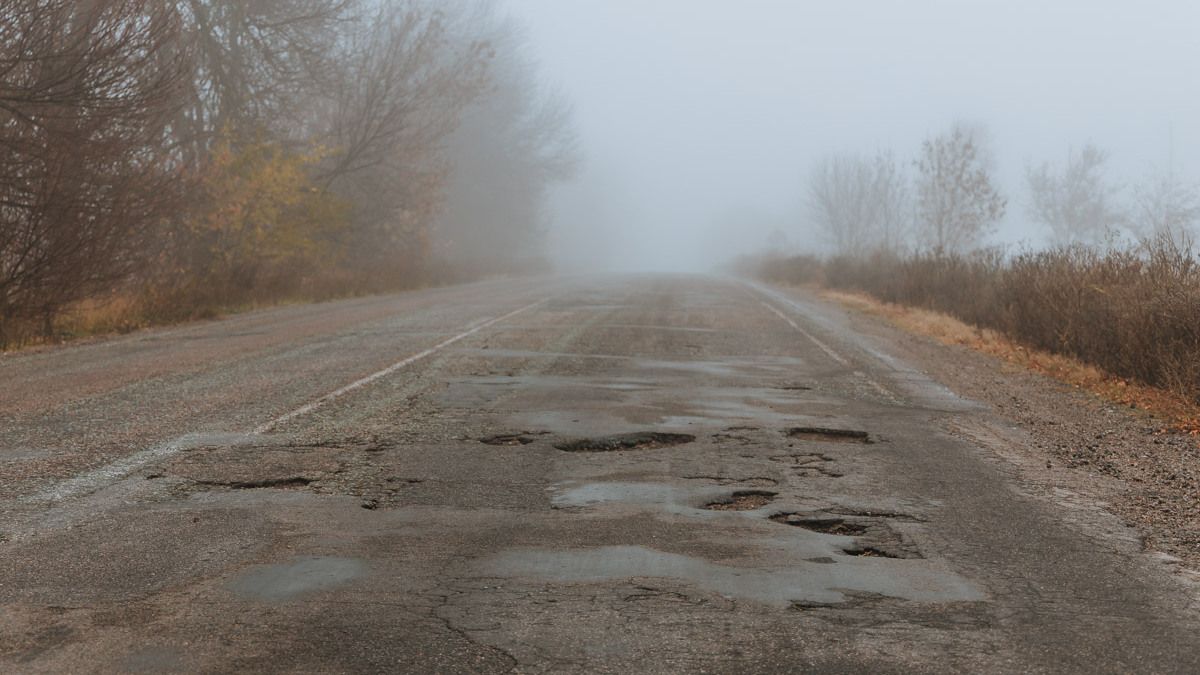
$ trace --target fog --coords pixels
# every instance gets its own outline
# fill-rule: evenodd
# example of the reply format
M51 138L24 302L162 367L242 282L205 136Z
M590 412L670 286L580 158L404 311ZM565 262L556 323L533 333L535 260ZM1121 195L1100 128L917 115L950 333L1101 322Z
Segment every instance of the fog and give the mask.
M805 185L814 162L829 153L893 150L902 164L910 166L923 140L960 120L985 127L995 158L996 183L1010 204L991 242L1041 245L1046 233L1027 216L1025 170L1032 162L1061 161L1069 149L1091 141L1110 153L1107 175L1125 187L1156 171L1171 171L1187 180L1200 179L1200 45L1195 36L1200 7L1191 2L1003 1L810 2L777 0L509 0L508 9L525 27L544 74L573 104L584 162L573 181L560 186L553 196L550 232L555 257L567 268L686 270L708 268L738 253L763 248L771 231L781 229L792 246L821 251L827 244L805 221Z

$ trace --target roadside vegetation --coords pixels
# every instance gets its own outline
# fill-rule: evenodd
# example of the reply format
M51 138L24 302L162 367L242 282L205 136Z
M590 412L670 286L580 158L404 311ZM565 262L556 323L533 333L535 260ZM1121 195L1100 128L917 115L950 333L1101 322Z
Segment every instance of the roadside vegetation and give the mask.
M423 0L88 0L0 0L0 257L0 347L188 319L255 304L356 294L535 268L541 263L542 210L546 189L573 171L575 153L569 108L541 84L516 27L494 15L488 3Z
M1009 204L995 188L983 131L960 125L927 141L912 165L914 177L889 152L873 157L840 156L822 161L812 174L808 220L825 234L834 251L826 255L769 253L741 261L741 271L773 282L820 285L838 291L862 294L891 305L941 313L971 325L990 349L1011 357L1018 349L1059 356L1099 369L1101 376L1066 377L1134 405L1131 388L1119 393L1111 384L1148 386L1167 392L1180 406L1151 395L1140 394L1179 426L1195 432L1200 429L1195 413L1200 407L1200 260L1192 243L1200 217L1200 190L1165 174L1135 187L1127 201L1104 178L1105 154L1093 145L1069 153L1062 165L1044 164L1027 168L1027 215L1047 228L1051 245L1044 249L1009 250L986 246L984 242Z

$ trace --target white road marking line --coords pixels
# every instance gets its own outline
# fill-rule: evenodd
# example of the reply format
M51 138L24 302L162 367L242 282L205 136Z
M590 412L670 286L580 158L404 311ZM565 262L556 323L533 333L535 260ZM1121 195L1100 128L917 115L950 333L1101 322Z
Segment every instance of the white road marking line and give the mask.
M72 477L22 499L26 502L58 502L95 491L110 483L123 479L144 466L192 447L211 442L246 443L256 435L267 433L277 425L308 413L333 400L436 353L487 328L545 303L549 299L542 299L501 316L476 322L468 329L429 348L405 358L383 369L355 381L256 427L251 434L230 434L210 435L188 434L127 456L84 474Z
M491 326L520 314L546 302L546 298L520 308L502 316L482 321L470 328L427 349L399 361L383 369L348 384L313 401L266 422L255 428L253 433L258 434L267 433L280 424L308 413L337 398L388 375L398 370L430 356L446 348Z
M818 347L833 360L845 367L850 368L852 364L837 352L803 328L779 309L764 300L760 300L761 304ZM861 379L885 397L895 400L895 394L864 372L856 370L852 373Z
M817 346L831 358L843 366L849 367L850 365L848 361L830 347L800 326L793 320L778 309L765 301L760 300L760 303L784 321L802 335Z

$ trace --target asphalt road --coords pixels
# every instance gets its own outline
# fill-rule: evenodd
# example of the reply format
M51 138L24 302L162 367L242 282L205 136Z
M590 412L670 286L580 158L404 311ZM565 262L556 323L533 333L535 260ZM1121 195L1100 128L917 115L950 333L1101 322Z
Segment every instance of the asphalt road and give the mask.
M1200 672L1197 593L1102 508L1033 493L1006 458L993 411L951 392L893 355L878 338L855 331L842 311L805 295L713 277L504 281L252 313L218 321L0 358L0 670L7 672L593 672Z

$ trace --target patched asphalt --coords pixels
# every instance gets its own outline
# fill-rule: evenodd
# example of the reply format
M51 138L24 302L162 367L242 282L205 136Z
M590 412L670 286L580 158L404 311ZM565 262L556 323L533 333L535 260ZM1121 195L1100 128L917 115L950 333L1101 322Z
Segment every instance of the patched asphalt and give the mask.
M1055 499L1030 489L994 444L972 443L960 429L998 425L994 410L954 392L891 353L888 343L855 330L843 312L805 294L717 278L679 277L514 280L270 311L0 359L0 667L7 672L610 672L1200 672L1198 593L1187 576L1142 550L1138 536L1098 504Z

